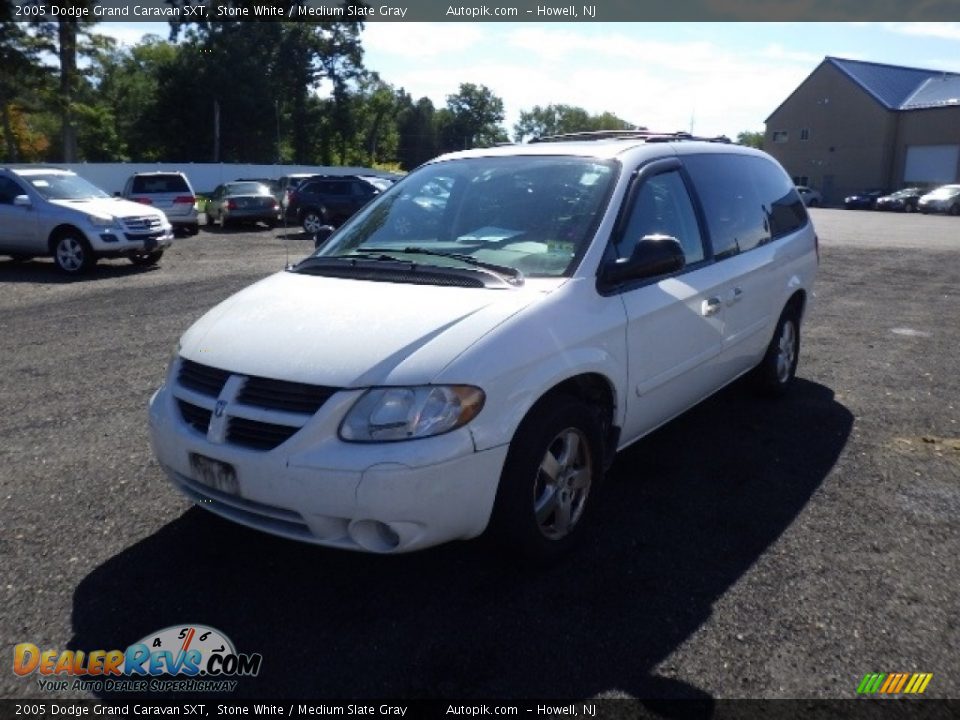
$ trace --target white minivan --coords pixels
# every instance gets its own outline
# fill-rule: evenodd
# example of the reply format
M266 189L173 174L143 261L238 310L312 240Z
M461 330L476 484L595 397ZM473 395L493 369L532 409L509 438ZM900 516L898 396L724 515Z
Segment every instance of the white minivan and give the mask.
M759 150L687 137L639 132L611 138L594 135L454 153L426 164L380 195L303 261L240 292L209 311L183 335L164 384L150 400L150 427L155 454L174 485L203 508L240 523L281 536L333 547L381 553L405 552L488 532L513 554L538 562L566 552L590 524L596 492L614 454L749 371L766 391L780 394L791 384L797 366L802 319L811 297L818 260L817 239L800 196L781 166Z

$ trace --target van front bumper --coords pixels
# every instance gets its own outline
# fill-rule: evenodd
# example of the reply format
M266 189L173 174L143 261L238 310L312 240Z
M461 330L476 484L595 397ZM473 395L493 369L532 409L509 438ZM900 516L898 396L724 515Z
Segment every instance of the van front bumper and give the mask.
M173 485L202 508L236 522L275 535L329 547L379 553L401 553L480 535L488 524L508 446L475 452L470 433L465 428L440 436L406 442L365 445L341 442L335 433L341 418L359 394L355 391L344 391L339 401L332 399L294 436L269 452L212 442L184 421L169 383L156 392L150 403L150 431L154 453ZM231 468L236 480L228 492L207 484L190 461L194 454Z

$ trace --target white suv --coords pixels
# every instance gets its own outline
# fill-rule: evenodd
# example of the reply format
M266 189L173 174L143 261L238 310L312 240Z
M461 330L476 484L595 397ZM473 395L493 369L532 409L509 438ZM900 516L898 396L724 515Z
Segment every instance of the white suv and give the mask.
M818 261L815 232L791 179L769 155L745 147L640 132L631 138L547 142L462 152L433 160L386 191L338 230L313 256L238 293L209 312L184 334L165 383L151 399L150 422L154 453L174 484L202 507L240 523L292 539L356 550L394 554L490 532L513 553L537 561L563 554L590 523L595 494L614 454L748 371L770 393L783 393L796 371L802 318L810 300Z
M135 173L126 181L122 195L125 198L154 207L164 212L174 229L188 235L196 235L198 231L198 214L195 194L186 175L180 172L160 172Z
M113 197L72 172L46 168L0 168L0 252L21 260L37 256L52 255L57 266L66 274L80 274L90 269L99 257L128 257L134 264L149 265L157 263L173 239L172 227L162 212L139 204Z

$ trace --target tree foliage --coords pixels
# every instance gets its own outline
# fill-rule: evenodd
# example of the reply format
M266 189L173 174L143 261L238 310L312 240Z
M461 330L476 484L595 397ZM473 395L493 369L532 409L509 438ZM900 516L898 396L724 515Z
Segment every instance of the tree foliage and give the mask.
M756 131L743 131L738 134L736 140L737 144L743 145L759 149L762 149L763 145L764 133Z
M504 102L483 84L461 83L441 107L425 96L416 98L364 64L360 22L191 22L172 25L169 40L149 35L133 46L121 46L97 32L96 22L73 23L68 26L42 20L31 25L0 22L0 161L91 161L337 164L412 169L440 153L507 142ZM513 130L518 140L532 136L589 129L628 128L633 125L609 113L593 115L578 107L550 104L523 112ZM219 4L249 5L248 0L218 0ZM172 4L196 4L196 0L167 0ZM96 0L69 0L89 4Z
M544 107L536 106L528 111L521 112L519 120L514 126L514 137L517 142L530 138L578 132L606 130L625 130L637 127L632 123L624 120L611 113L607 112L597 115L592 115L583 108L561 104L552 104Z

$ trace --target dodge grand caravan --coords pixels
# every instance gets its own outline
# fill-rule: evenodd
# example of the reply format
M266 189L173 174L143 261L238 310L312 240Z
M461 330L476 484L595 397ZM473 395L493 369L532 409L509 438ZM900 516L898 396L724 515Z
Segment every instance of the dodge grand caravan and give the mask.
M596 492L615 453L746 373L753 373L760 388L778 395L789 387L797 368L801 326L818 264L817 239L801 198L783 169L763 152L719 142L641 132L613 138L588 136L444 155L418 169L374 200L303 261L236 294L210 311L183 335L164 384L150 400L150 426L155 455L175 486L207 510L266 532L326 546L383 553L405 552L489 532L499 543L530 560L547 560L565 553L589 527Z

